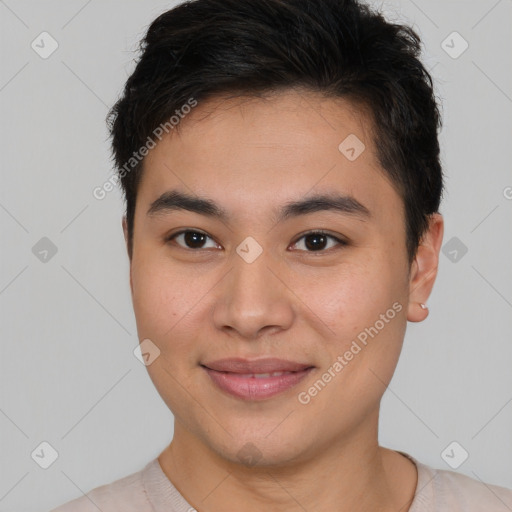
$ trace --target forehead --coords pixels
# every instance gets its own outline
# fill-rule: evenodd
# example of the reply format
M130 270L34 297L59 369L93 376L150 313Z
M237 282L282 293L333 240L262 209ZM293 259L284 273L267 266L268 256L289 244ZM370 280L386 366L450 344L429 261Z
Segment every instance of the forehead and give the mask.
M341 137L353 134L358 136L364 142L369 152L373 154L374 148L371 131L371 123L365 107L359 106L347 99L339 97L327 97L315 92L296 88L257 96L221 96L212 98L202 102L184 118L177 128L174 138L180 137L197 138L207 134L209 138L202 142L214 145L216 140L225 141L229 137L232 142L231 147L241 143L245 147L263 144L270 149L299 149L337 147Z
M166 136L146 156L143 175L139 190L146 202L150 202L167 189L175 189L177 184L185 191L214 199L234 209L257 209L298 198L314 191L319 193L336 191L353 196L374 208L381 209L380 203L397 200L397 196L378 162L369 118L364 110L344 98L327 98L318 94L299 90L293 90L260 97L217 97L200 103L182 119L177 129Z

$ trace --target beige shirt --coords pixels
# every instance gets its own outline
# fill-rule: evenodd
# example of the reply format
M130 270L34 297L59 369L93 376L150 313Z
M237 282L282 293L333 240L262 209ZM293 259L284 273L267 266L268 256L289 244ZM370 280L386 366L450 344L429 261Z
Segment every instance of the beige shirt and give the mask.
M138 472L92 490L84 496L59 507L49 512L123 512L197 512L194 508L189 504L168 479L156 458ZM418 480L414 500L408 512L512 512L512 490L484 483L480 481L452 471L434 469L421 463L406 453L400 452L414 462L418 471Z

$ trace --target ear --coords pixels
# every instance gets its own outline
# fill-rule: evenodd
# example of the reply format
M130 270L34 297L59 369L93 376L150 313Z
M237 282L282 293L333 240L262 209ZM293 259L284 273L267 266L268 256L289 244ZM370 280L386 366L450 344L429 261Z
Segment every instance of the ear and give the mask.
M133 296L132 274L131 276L131 260L128 247L128 232L126 216L122 216L122 226L125 242L128 255L130 259L130 272L129 276L130 282L130 288Z
M419 322L424 320L428 315L428 308L424 307L431 293L437 274L439 259L439 255L443 237L444 229L444 222L441 214L435 213L430 216L429 226L422 238L411 266L409 285L409 302L408 307L407 320L413 322Z

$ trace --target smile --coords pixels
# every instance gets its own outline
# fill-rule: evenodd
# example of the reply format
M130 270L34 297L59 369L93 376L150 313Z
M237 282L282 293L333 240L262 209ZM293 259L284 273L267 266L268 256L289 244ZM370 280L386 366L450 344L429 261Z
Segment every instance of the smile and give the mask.
M201 365L210 377L212 383L220 390L232 396L246 400L261 400L269 398L284 392L294 387L306 377L314 368L313 366L277 359L269 359L250 361L239 359L225 359L205 365Z

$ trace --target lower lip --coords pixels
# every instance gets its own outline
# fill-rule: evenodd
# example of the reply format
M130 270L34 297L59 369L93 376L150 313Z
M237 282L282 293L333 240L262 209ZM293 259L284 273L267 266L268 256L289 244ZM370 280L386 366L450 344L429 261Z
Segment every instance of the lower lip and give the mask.
M261 378L241 376L240 374L216 371L205 367L203 367L217 387L233 396L247 400L260 400L269 398L292 388L305 378L313 369L312 367L304 370L285 374L278 376Z

